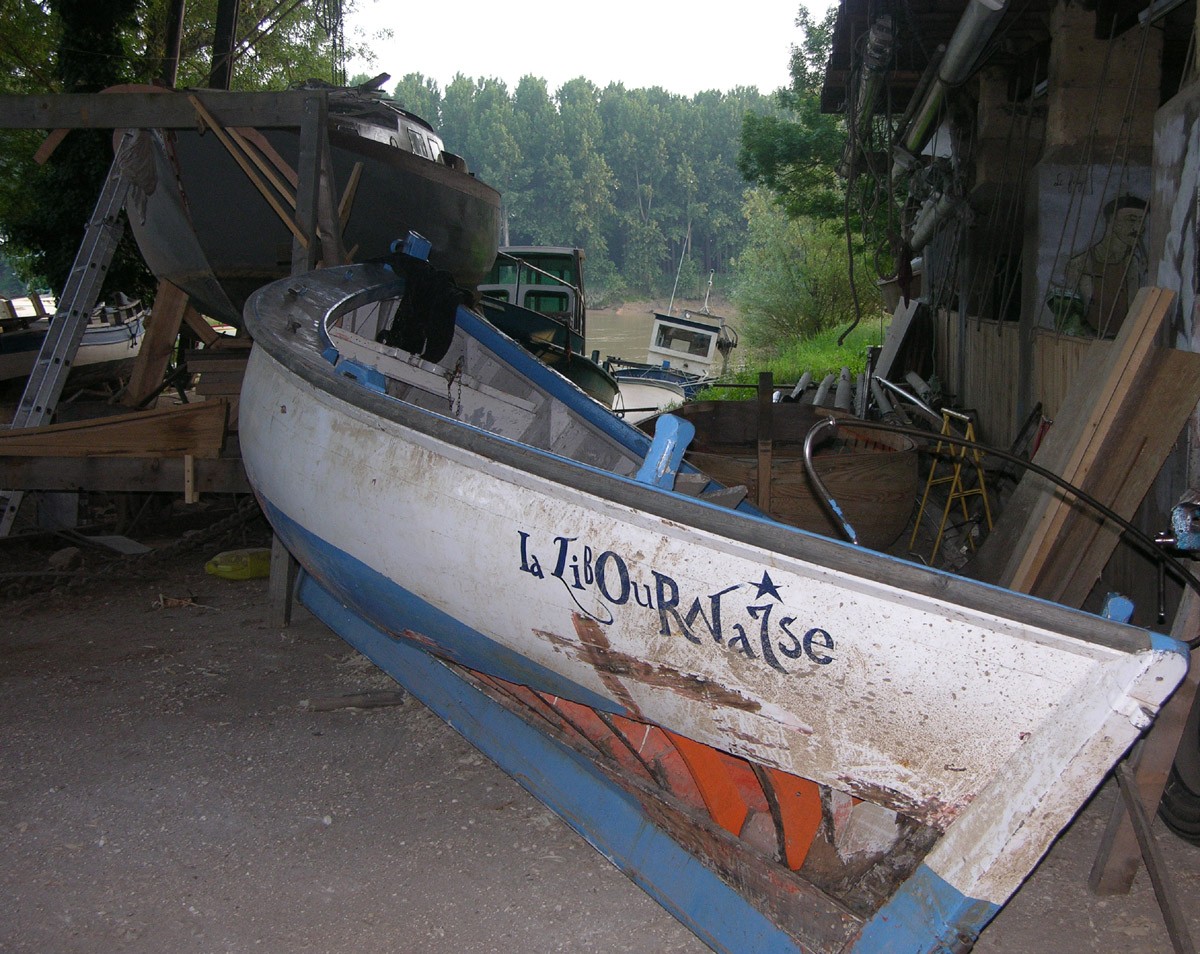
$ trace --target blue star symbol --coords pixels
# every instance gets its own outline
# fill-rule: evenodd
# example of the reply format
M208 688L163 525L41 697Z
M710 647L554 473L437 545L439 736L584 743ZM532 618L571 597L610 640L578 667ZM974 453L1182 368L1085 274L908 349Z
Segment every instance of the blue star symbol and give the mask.
M776 586L766 571L764 571L761 582L749 584L757 587L757 591L755 599L760 599L767 595L771 596L782 603L782 599Z

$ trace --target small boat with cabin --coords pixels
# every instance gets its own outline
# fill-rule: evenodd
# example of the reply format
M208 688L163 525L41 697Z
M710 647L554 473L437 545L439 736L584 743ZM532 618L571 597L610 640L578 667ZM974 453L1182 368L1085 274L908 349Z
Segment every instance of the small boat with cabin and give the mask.
M586 297L583 271L584 251L575 247L535 246L507 246L499 249L495 263L479 287L482 312L486 318L525 347L540 360L562 374L604 405L611 407L618 390L617 381L608 370L586 354Z

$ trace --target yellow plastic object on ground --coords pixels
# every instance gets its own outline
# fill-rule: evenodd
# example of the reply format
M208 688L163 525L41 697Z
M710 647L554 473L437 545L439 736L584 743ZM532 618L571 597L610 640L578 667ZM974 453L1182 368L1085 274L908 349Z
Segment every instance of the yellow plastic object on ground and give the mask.
M270 572L271 552L270 548L247 548L219 553L205 564L206 573L227 579L236 580L243 580L268 577Z

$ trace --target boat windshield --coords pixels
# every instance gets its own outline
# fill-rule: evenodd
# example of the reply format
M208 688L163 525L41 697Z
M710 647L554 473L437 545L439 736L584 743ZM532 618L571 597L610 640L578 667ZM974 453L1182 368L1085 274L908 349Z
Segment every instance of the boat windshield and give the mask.
M655 340L655 347L700 356L708 355L716 333L708 333L660 323Z

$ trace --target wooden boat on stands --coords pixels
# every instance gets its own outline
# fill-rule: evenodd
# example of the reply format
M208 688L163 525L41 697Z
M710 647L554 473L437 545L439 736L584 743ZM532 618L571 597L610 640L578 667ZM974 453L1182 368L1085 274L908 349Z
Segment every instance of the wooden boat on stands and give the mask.
M299 597L308 607L513 774L717 951L965 951L1156 712L1186 670L1185 649L1174 640L814 535L772 519L680 458L690 436L687 421L664 416L652 438L615 417L466 306L416 262L324 269L265 287L250 296L244 319L255 341L241 396L241 441L247 475L280 539L300 563Z
M132 182L129 224L151 272L186 291L196 309L215 319L239 326L245 299L255 288L290 274L292 234L278 212L240 166L214 129L141 131L129 169ZM357 262L386 254L393 238L414 229L434 244L433 265L450 273L464 287L475 287L496 258L500 194L471 175L464 160L445 150L441 139L428 123L380 96L377 83L361 87L330 89L328 133L334 182L344 199L342 243ZM238 128L238 148L274 174L270 177L294 192L301 136L295 128ZM186 95L153 87L121 87L116 90L153 91L166 95ZM289 200L263 180L263 186L281 207Z
M901 536L911 517L919 489L917 445L907 437L854 426L854 417L843 412L790 402L763 405L746 400L691 402L672 412L691 422L697 430L686 457L708 475L727 484L746 484L750 498L775 519L815 532L833 536L839 535L839 525L809 476L803 450L806 437L817 421L833 418L840 423L836 430L823 433L813 448L813 466L825 490L837 503L863 546L885 550ZM760 436L764 432L770 434L770 453L760 454ZM770 474L766 494L760 493L762 473Z

